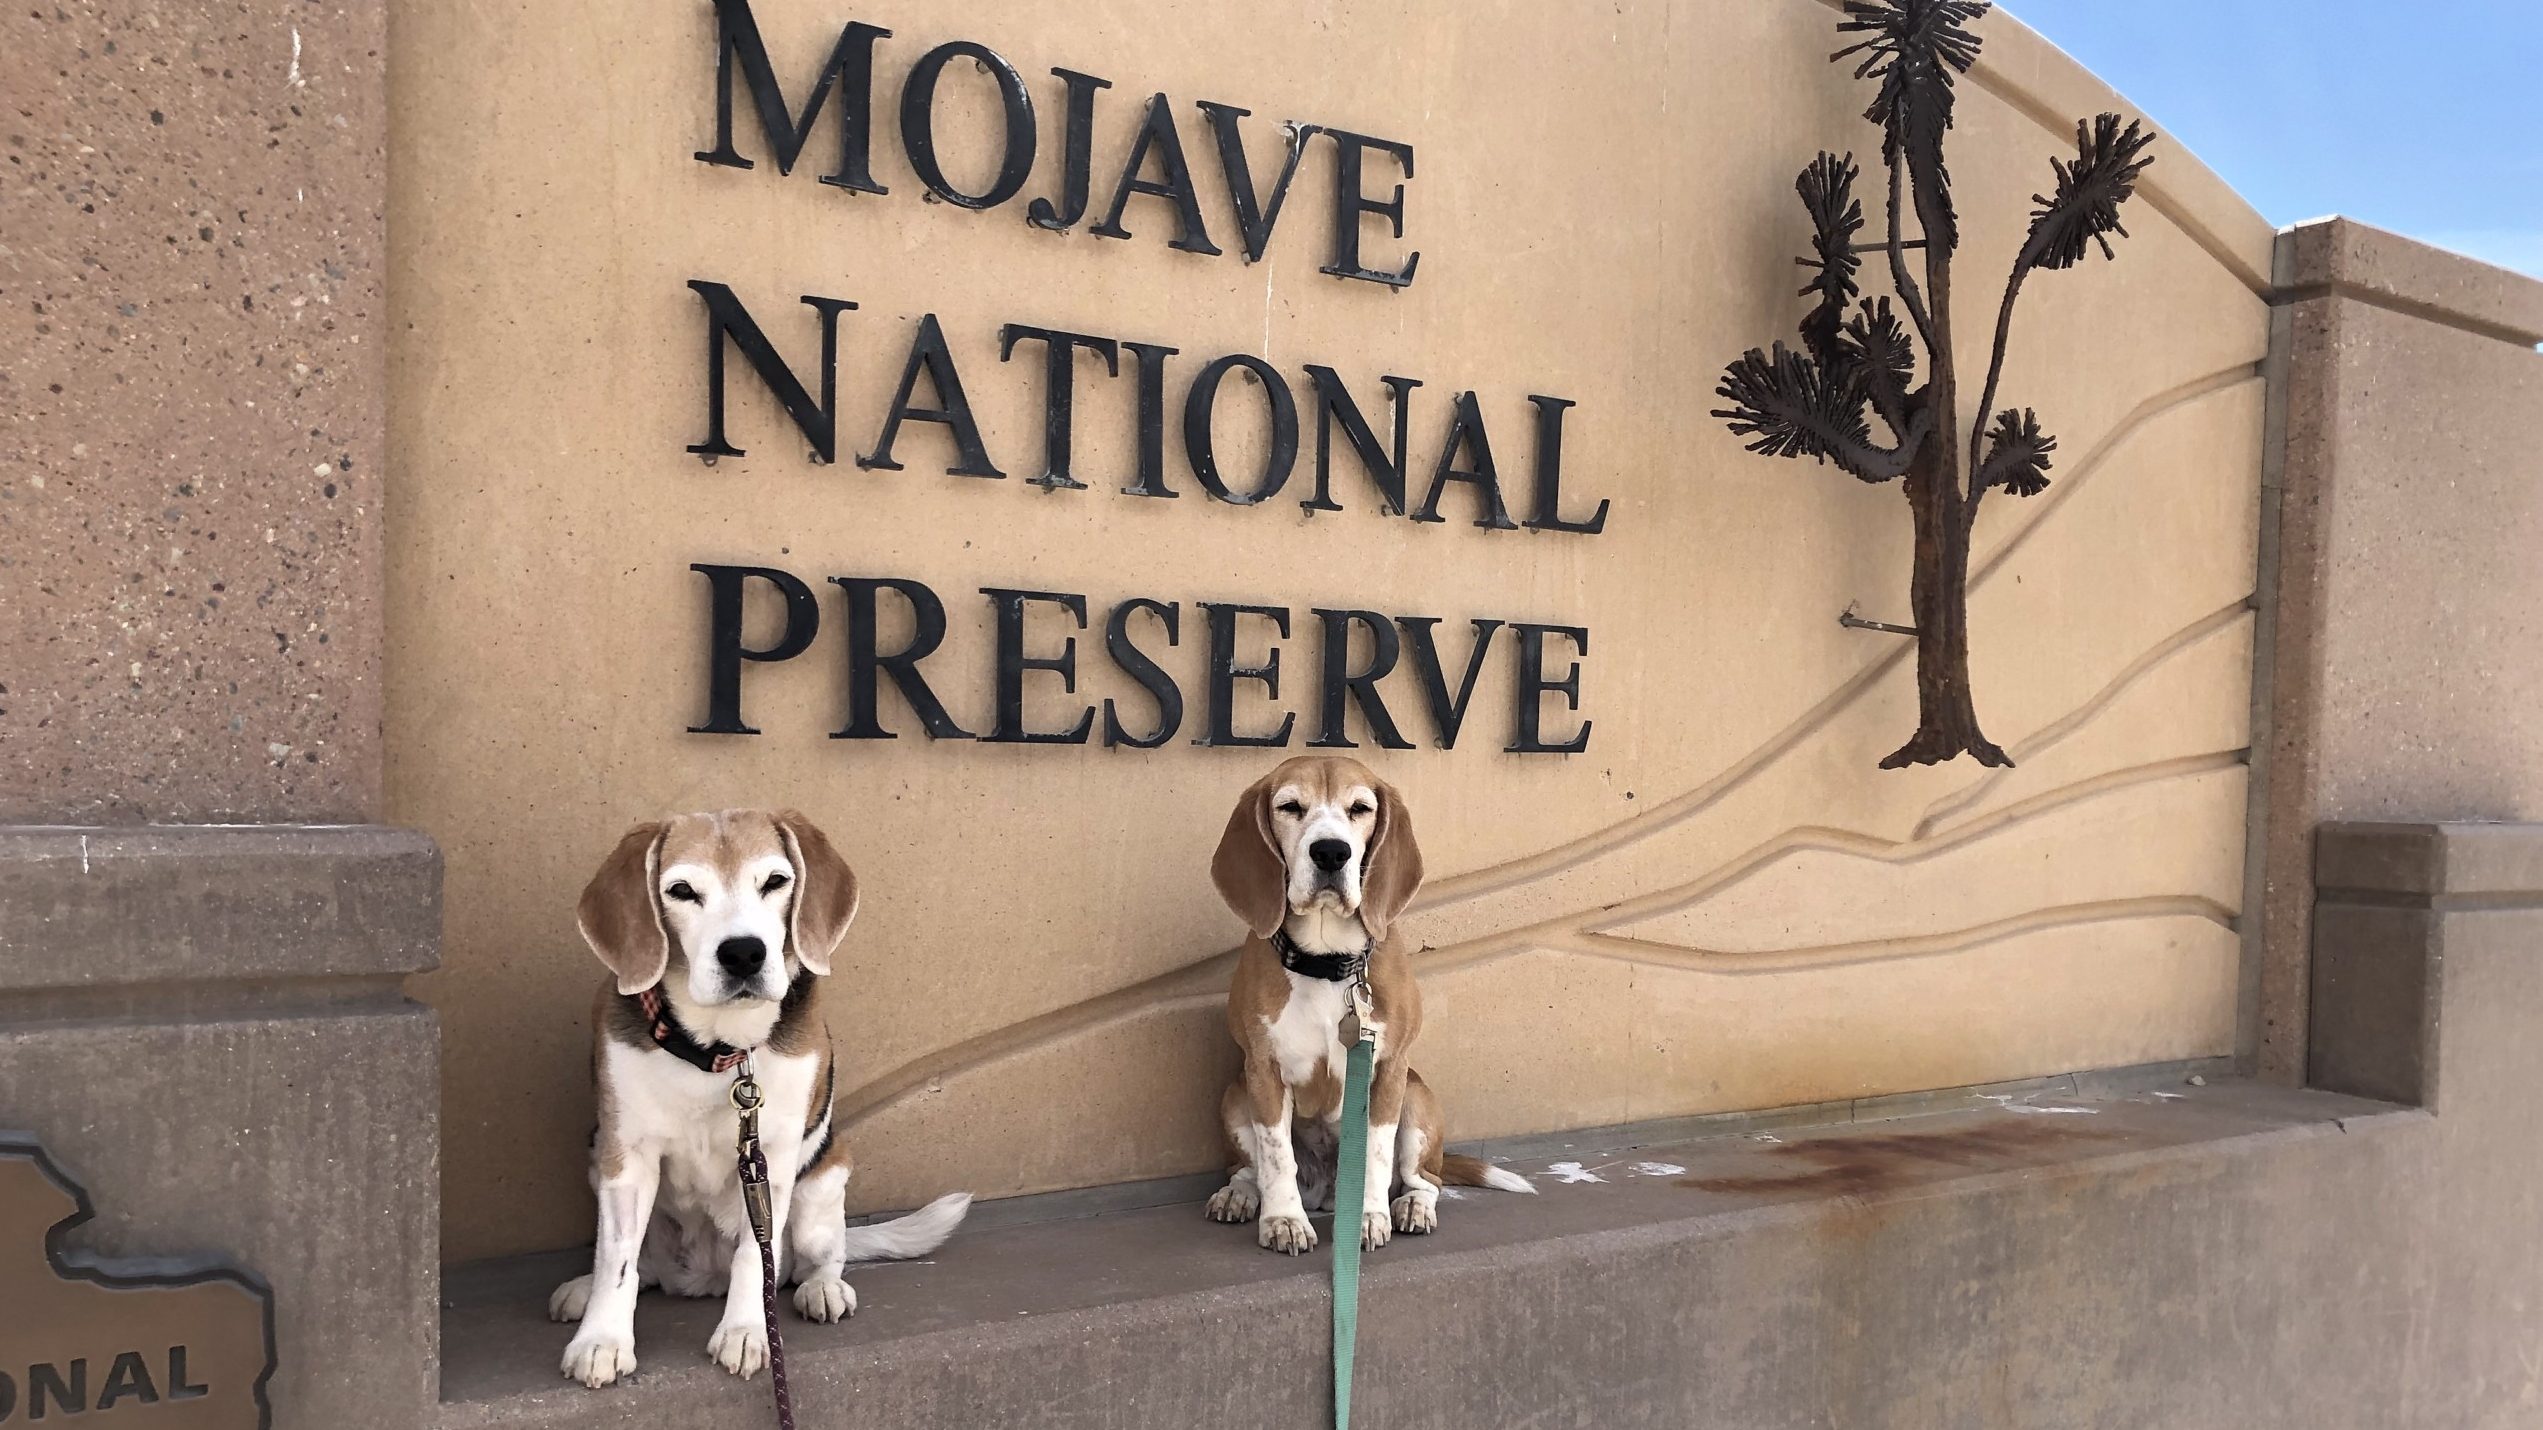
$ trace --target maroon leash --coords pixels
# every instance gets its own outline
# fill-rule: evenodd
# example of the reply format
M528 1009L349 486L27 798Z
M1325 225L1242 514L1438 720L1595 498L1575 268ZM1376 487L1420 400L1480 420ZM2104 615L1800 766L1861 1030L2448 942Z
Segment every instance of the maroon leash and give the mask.
M730 1096L740 1118L737 1162L744 1204L758 1248L762 1265L764 1315L775 1408L780 1430L795 1430L777 1309L777 1268L773 1245L773 1215L767 1165L758 1136L758 1118L764 1100L745 1056L741 1059Z

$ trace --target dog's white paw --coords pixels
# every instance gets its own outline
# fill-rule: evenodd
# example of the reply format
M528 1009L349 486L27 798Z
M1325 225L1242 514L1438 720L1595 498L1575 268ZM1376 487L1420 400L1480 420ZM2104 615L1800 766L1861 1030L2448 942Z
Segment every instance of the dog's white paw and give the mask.
M764 1326L754 1323L720 1325L710 1339L707 1349L709 1356L730 1373L745 1379L753 1378L768 1362L768 1346Z
M1316 1233L1305 1216L1263 1215L1258 1224L1258 1244L1264 1248L1292 1255L1302 1254L1313 1249L1317 1243Z
M587 1328L572 1339L562 1357L561 1370L565 1376L591 1388L603 1387L633 1373L637 1367L632 1335L613 1332L596 1332Z
M1361 1244L1363 1250L1374 1250L1385 1246L1390 1240L1393 1228L1387 1213L1383 1211L1364 1211L1361 1218Z
M853 1315L858 1307L854 1289L835 1272L807 1279L794 1290L793 1299L796 1310L806 1320L818 1323L833 1323Z
M1207 1214L1214 1221L1233 1224L1254 1220L1259 1208L1259 1195L1250 1183L1231 1182L1212 1196L1207 1204Z
M1409 1192L1393 1201L1392 1206L1394 1228L1412 1234L1427 1234L1437 1229L1436 1203L1432 1198Z
M548 1304L548 1316L553 1321L563 1323L580 1322L587 1308L592 1282L592 1276L587 1273L560 1284L551 1295Z

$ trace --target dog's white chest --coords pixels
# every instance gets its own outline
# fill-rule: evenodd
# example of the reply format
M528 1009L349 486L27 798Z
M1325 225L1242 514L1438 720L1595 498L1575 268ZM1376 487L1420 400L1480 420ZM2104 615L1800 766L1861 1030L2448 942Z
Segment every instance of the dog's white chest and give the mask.
M1352 1007L1349 984L1285 971L1290 993L1277 1016L1267 1021L1268 1041L1285 1083L1294 1086L1308 1082L1321 1068L1338 1081L1345 1074L1347 1049L1341 1039L1342 1023ZM1385 1025L1372 1021L1369 1026L1376 1033L1381 1054L1385 1043Z

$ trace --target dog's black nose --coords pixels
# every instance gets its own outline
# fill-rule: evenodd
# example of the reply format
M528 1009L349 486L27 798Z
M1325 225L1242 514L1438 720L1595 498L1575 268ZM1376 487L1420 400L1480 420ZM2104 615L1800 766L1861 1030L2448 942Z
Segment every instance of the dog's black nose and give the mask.
M752 976L760 970L766 961L766 946L759 937L744 936L725 939L717 946L716 955L718 963L727 974L737 979Z
M1317 868L1328 873L1338 870L1350 860L1352 850L1345 840L1327 838L1311 842L1308 851L1309 857Z

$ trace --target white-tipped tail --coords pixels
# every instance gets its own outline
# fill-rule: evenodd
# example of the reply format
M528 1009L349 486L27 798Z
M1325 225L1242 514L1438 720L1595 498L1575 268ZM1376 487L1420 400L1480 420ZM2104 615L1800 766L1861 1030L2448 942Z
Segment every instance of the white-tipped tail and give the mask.
M1442 1180L1449 1184L1481 1187L1525 1194L1535 1194L1536 1190L1527 1178L1498 1165L1474 1157L1452 1154L1443 1159Z
M952 1235L966 1216L973 1197L967 1192L952 1192L915 1211L889 1221L846 1229L844 1260L851 1263L884 1260L902 1260L923 1256L937 1249Z

